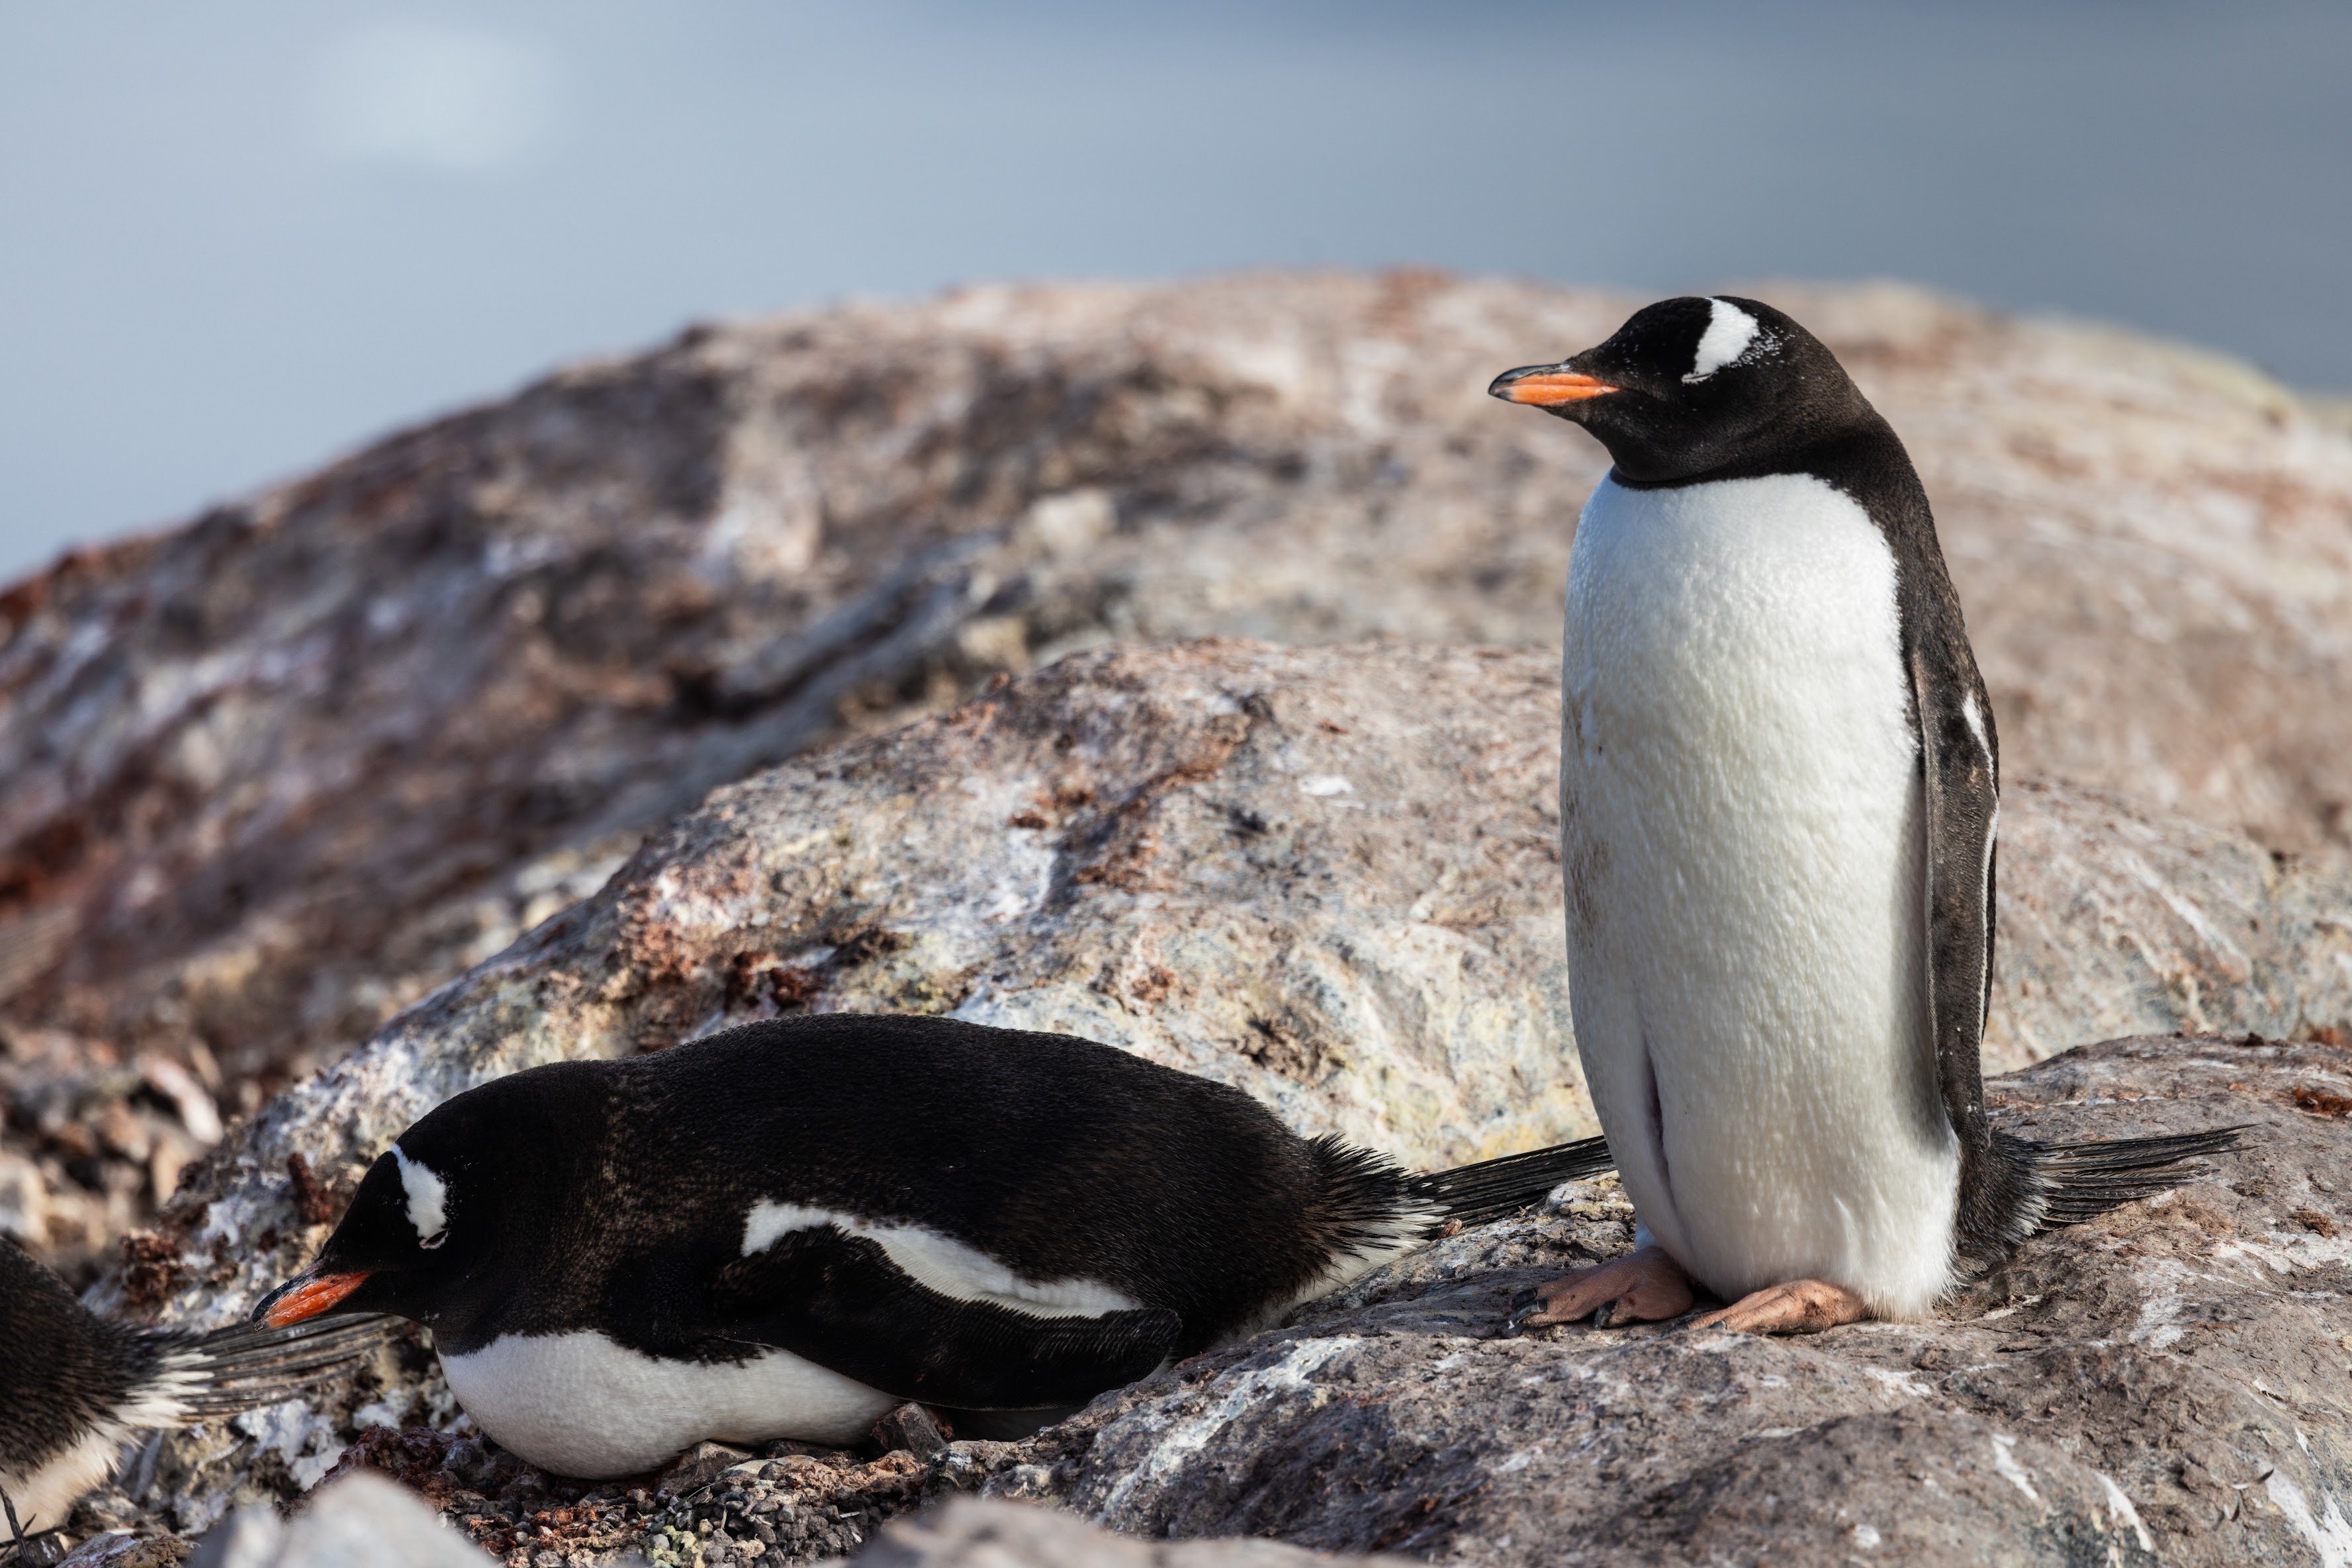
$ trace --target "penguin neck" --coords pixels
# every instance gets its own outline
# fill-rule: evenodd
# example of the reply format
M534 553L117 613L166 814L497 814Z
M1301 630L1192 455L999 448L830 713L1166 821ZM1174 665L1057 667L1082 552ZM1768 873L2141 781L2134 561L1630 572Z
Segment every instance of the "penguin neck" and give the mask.
M1671 489L1733 480L1797 474L1814 475L1837 484L1842 474L1894 464L1908 472L1909 461L1897 436L1882 417L1865 404L1847 417L1827 424L1811 419L1777 421L1739 441L1731 455L1696 465L1663 459L1645 445L1628 441L1611 447L1612 480L1629 490Z

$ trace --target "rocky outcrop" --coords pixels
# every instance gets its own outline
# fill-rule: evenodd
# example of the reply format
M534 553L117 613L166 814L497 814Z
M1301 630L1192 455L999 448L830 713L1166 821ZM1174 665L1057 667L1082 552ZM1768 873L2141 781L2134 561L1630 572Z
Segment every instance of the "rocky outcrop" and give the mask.
M1597 340L1637 301L1604 293L1402 275L1227 277L1176 286L996 288L694 331L650 355L571 369L510 400L416 430L173 533L78 555L0 597L0 988L7 1003L8 1193L37 1178L42 1200L3 1211L53 1255L86 1251L163 1192L203 1136L146 1078L161 1060L230 1114L367 1038L395 1013L597 887L648 831L721 785L825 739L950 704L986 680L1090 644L1220 633L1310 644L1364 639L1549 646L1575 509L1601 469L1578 433L1481 395L1495 369ZM2121 790L2289 854L2342 847L2352 834L2352 436L2239 366L2120 334L2002 318L1898 289L1762 289L1824 333L1906 436L1925 472L1994 694L2011 774Z
M884 1531L861 1562L1280 1562L1266 1538L1325 1551L1495 1565L1682 1561L1975 1564L2332 1563L2345 1548L2352 1503L2352 1428L2344 1418L2352 1364L2351 1051L2238 1038L2146 1037L2079 1049L1988 1085L1996 1122L2041 1139L2129 1135L2241 1124L2244 1142L2172 1192L2031 1242L1922 1324L1855 1324L1812 1337L1766 1340L1667 1324L1509 1333L1508 1312L1534 1282L1629 1248L1633 1213L1612 1179L1568 1185L1538 1211L1450 1237L1297 1312L1285 1327L1170 1368L1022 1444L956 1443L929 1454L724 1456L656 1483L562 1484L467 1437L372 1431L340 1467L394 1474L510 1563L598 1562L634 1543L658 1563L803 1563ZM1016 1510L914 1511L974 1489L1076 1518Z
M1272 1542L1249 1539L1187 1542L1141 1541L1110 1534L1062 1513L992 1501L961 1500L894 1523L855 1560L864 1568L1312 1568L1333 1559Z
M460 1536L443 1527L413 1494L380 1478L361 1474L321 1489L289 1523L281 1523L274 1511L257 1506L240 1510L211 1531L188 1560L187 1568L484 1568L490 1560L471 1549Z
M1631 1245L1631 1210L1611 1181L1564 1188L1547 1215L1464 1233L1303 1310L1290 1327L1185 1364L1096 1405L1033 1444L1034 1458L991 1483L1142 1537L1262 1534L1338 1552L1381 1550L1467 1564L1660 1562L1955 1564L2337 1563L2351 1543L2352 1184L2345 1165L2352 1057L2340 1048L2266 1044L2243 1039L2135 1039L2077 1051L1990 1085L1995 1119L2042 1138L2140 1134L2244 1123L2245 1142L2202 1179L2085 1225L2043 1236L1959 1294L1934 1323L1855 1325L1814 1336L1770 1340L1671 1325L1505 1332L1515 1291Z
M491 1077L545 1061L646 1051L782 1010L917 1010L1084 1035L1244 1087L1303 1132L1337 1132L1419 1166L1474 1159L1596 1131L1570 1046L1556 832L1558 677L1548 655L1371 645L1297 651L1225 642L1078 655L941 716L824 752L720 789L656 837L603 889L402 1019L363 1051L274 1102L194 1176L170 1232L185 1253L154 1259L142 1289L173 1288L178 1314L215 1316L262 1290L324 1231L302 1222L287 1165L299 1154L333 1202L397 1131L441 1099ZM1996 1069L2095 1033L2209 1028L2288 1035L2352 1016L2352 874L2318 862L2281 869L2252 846L2107 796L2021 786L2003 815L2014 851L2004 859Z
M782 1010L906 1008L1086 1034L1247 1088L1304 1132L1338 1131L1423 1166L1589 1133L1565 1002L1559 870L1553 853L1557 676L1547 654L1370 645L1303 650L1216 643L1078 655L912 727L811 756L720 790L654 839L604 889L409 1013L362 1051L278 1099L196 1169L127 1281L133 1299L184 1322L229 1318L306 1258L370 1158L429 1104L488 1077L558 1057L627 1054ZM2253 845L2097 792L2018 785L2003 821L2020 852L2004 857L2000 1051L2024 1057L2115 1020L2141 1030L2202 1027L2279 1036L2352 1013L2340 912L2352 907L2352 877L2315 862L2281 867ZM324 1474L362 1426L448 1426L457 1410L414 1347L354 1387L159 1445L110 1508L201 1530L243 1497L285 1495ZM2322 1115L2352 1103L2333 1049L2200 1045L2174 1065L2152 1046L2109 1052L2111 1082L2053 1062L2009 1091L2027 1120L2044 1101L2082 1100L2083 1132L2135 1130L2124 1095L2187 1093L2179 1114L2211 1118L2197 1063L2222 1060L2256 1098L2224 1107L2231 1121L2314 1093L2313 1110L2276 1112L2296 1137L2337 1137ZM1525 1273L1622 1244L1625 1216L1598 1191L1561 1216L1454 1239L1390 1281L1434 1323L1458 1310L1456 1337L1486 1333ZM1069 1450L998 1485L1076 1498L1119 1465L1115 1443L1089 1470ZM1305 1365L1243 1364L1217 1398L1277 1413ZM1362 1536L1301 1534L1309 1544L1387 1551L1386 1523ZM1380 1316L1406 1297L1356 1294L1332 1308ZM1162 1522L1087 1503L1136 1529ZM1175 1458L1126 1467L1149 1480ZM878 1496L876 1480L825 1483Z

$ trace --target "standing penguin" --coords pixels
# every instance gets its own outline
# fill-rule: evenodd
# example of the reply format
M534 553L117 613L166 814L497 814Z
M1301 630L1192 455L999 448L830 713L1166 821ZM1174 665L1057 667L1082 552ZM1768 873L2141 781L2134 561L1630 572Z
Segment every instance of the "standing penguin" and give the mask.
M1571 553L1564 640L1561 812L1573 1014L1579 1050L1611 1150L1641 1221L1633 1254L1541 1287L1523 1323L1660 1320L1689 1308L1694 1281L1733 1304L1699 1321L1755 1332L1813 1331L1870 1316L1918 1319L1959 1280L2036 1231L2172 1186L2185 1158L2233 1142L2231 1132L2089 1145L2034 1145L1991 1128L1983 1112L1979 1057L1992 960L1998 750L1991 714L1920 482L1900 441L1821 342L1783 313L1751 298L1675 298L1643 308L1601 345L1562 362L1507 371L1489 392L1579 423L1604 444L1615 465L1585 506Z
M967 1436L1018 1435L1175 1357L1236 1337L1417 1246L1447 1223L1504 1214L1608 1163L1599 1138L1420 1176L1334 1138L1301 1139L1243 1092L1083 1040L927 1017L833 1015L761 1022L631 1061L559 1062L509 1075L455 1096L405 1130L376 1161L315 1263L257 1309L273 1325L353 1309L403 1314L432 1326L448 1385L483 1430L529 1460L562 1474L599 1478L646 1469L701 1439L860 1441L877 1416L907 1399L946 1407Z

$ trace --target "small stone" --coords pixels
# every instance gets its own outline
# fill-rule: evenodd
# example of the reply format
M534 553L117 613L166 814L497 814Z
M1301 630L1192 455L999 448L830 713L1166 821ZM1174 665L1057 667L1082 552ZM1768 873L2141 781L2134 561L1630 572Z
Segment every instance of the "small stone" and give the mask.
M698 1490L727 1472L730 1469L753 1458L748 1451L718 1442L703 1442L688 1450L667 1467L657 1479L656 1490L664 1496L677 1497Z
M464 1486L478 1489L490 1479L497 1467L495 1458L485 1443L478 1439L470 1438L452 1445L443 1461L444 1468Z
M927 1462L948 1451L948 1442L929 1410L919 1404L908 1402L885 1414L874 1423L873 1437L886 1453L903 1450Z

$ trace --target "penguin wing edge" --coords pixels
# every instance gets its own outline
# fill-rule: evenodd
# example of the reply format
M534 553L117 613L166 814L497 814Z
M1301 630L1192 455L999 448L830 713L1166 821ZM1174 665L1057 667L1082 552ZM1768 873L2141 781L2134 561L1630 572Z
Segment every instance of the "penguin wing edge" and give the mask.
M1958 668L1959 679L1937 679L1916 648L1910 660L1924 776L1929 1006L1937 1077L1948 1114L1965 1148L1978 1148L1984 1142L1980 1051L1990 998L1998 807L1998 761L1990 708L1971 659Z
M1133 1309L1085 1317L1039 1317L992 1302L961 1300L930 1289L899 1269L877 1243L824 1227L789 1234L761 1253L729 1264L715 1281L714 1302L730 1337L772 1344L898 1397L968 1410L1022 1410L1083 1404L1096 1395L1148 1375L1167 1359L1182 1328L1177 1313L1162 1309Z

